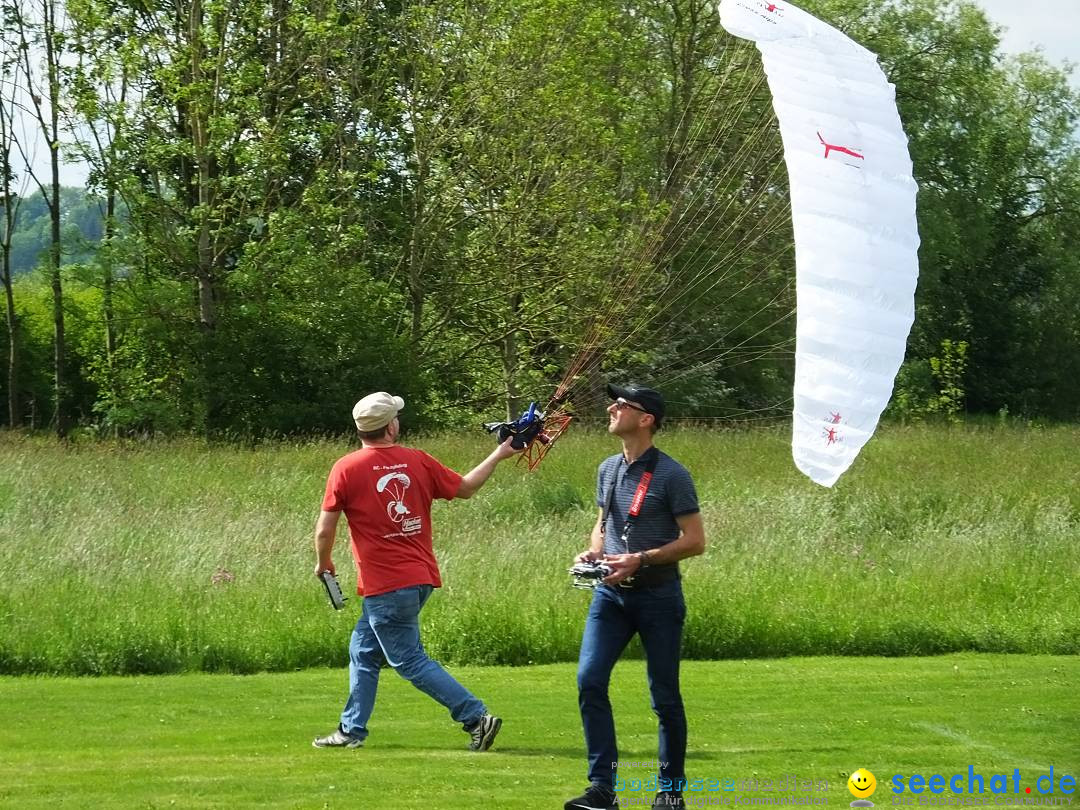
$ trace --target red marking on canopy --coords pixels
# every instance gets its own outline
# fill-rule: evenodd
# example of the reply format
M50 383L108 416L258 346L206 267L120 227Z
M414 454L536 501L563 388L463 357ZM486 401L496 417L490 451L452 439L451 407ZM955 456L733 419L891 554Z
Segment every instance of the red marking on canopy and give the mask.
M828 160L830 152L834 151L842 153L861 160L865 159L863 155L858 153L847 147L827 143L822 136L820 132L817 133L820 142L825 146L825 153L824 157Z

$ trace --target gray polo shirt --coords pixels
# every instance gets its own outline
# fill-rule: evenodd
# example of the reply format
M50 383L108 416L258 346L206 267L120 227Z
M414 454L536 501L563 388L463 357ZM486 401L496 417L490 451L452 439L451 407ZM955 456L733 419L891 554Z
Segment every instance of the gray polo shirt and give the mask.
M643 505L635 521L629 541L631 553L659 547L678 538L681 533L675 518L700 511L695 487L689 472L680 464L663 452L657 451L659 456ZM604 535L604 551L608 554L627 553L620 540L631 503L647 463L641 457L628 466L622 452L603 460L598 469L596 498L597 506L604 509L614 481L614 496L608 512Z

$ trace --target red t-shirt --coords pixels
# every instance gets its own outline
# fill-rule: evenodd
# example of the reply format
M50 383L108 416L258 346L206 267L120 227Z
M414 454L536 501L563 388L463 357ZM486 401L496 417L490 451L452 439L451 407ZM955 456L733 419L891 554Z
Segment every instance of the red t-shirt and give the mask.
M323 511L343 511L347 517L353 555L357 569L357 593L370 596L416 585L442 586L432 545L431 504L435 498L450 500L456 496L463 478L423 451L396 446L364 447L340 459L333 467L328 480L322 507Z

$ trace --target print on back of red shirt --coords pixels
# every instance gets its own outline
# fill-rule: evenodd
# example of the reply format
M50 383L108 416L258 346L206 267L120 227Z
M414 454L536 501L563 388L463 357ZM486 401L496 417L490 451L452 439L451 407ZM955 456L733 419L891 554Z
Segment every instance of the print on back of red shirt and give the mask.
M394 523L400 524L401 533L406 534L413 533L420 530L422 525L422 519L412 515L406 504L405 498L407 490L411 484L411 480L405 472L391 472L381 476L376 485L376 492L385 493L388 498L386 510L387 514Z
M326 511L343 511L347 518L358 575L358 593L369 596L415 585L428 584L438 587L441 581L433 550L430 514L432 501L436 498L449 500L456 496L462 477L422 451L394 445L363 448L340 459L330 473L322 508Z

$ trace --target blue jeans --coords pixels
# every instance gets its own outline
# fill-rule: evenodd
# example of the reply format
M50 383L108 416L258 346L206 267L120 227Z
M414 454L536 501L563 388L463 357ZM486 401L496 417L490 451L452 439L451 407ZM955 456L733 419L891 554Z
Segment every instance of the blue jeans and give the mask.
M586 622L579 658L578 675L579 702L589 762L588 776L590 783L614 787L617 776L618 753L613 715L608 693L611 671L635 632L640 634L645 653L652 708L659 721L659 778L673 782L685 779L685 757L687 741L687 722L679 686L679 671L681 640L686 611L680 580L675 580L652 588L630 590L604 585L595 590Z
M350 694L340 718L341 728L352 737L364 739L368 736L367 724L373 710L381 666L385 662L416 687L446 707L454 720L467 727L475 724L486 712L484 704L461 685L439 664L427 656L420 638L419 613L434 589L431 585L418 585L364 598L362 613L353 631L350 642Z

